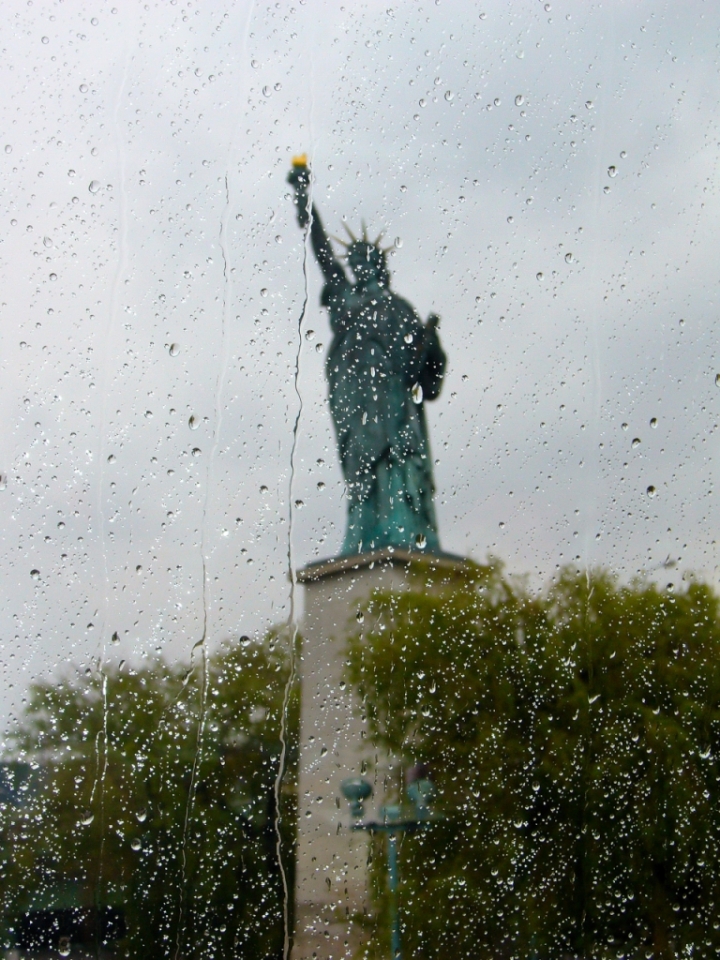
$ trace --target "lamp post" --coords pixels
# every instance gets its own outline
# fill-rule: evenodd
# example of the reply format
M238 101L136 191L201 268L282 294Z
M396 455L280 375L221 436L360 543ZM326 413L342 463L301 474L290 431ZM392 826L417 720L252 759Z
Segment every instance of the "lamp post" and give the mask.
M341 791L349 804L352 819L351 831L363 830L369 833L381 832L387 835L388 883L390 899L391 939L391 960L402 960L402 954L397 892L399 883L398 860L398 835L403 832L415 832L430 826L433 819L429 805L435 793L434 786L427 776L427 768L422 764L409 771L409 782L406 791L413 807L414 816L405 818L400 805L386 805L380 809L381 821L364 820L364 803L373 793L372 785L364 778L356 777L342 780Z

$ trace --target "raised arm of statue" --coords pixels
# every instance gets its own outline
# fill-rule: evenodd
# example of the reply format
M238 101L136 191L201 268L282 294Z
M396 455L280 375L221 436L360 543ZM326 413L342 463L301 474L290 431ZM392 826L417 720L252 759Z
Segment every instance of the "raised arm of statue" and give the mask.
M336 259L328 236L325 231L317 209L314 204L310 204L309 195L310 171L305 156L293 158L293 168L288 177L288 181L295 189L295 203L297 210L298 225L304 230L310 222L310 238L313 251L326 281L330 282L339 278L345 278L345 272L340 262Z

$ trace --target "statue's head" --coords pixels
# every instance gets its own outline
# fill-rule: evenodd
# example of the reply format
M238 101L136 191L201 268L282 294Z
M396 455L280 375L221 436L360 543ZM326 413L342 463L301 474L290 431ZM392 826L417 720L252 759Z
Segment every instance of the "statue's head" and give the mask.
M389 274L386 262L386 251L379 247L380 235L374 243L369 241L364 223L362 239L356 239L346 224L345 228L351 239L350 243L342 242L347 250L346 259L355 279L360 286L366 286L374 281L384 287L389 286Z
M366 285L374 280L382 286L388 286L389 277L384 252L378 247L368 242L362 241L357 241L350 245L347 255L347 261L357 282L361 285Z

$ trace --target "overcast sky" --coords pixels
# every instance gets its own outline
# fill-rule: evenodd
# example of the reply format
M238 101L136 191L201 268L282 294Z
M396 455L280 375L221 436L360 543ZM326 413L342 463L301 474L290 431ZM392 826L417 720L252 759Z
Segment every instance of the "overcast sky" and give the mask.
M481 560L492 553L540 586L566 561L677 581L692 571L718 582L718 508L713 481L720 397L718 348L718 45L720 7L702 2L356 2L204 3L7 1L3 7L0 111L2 407L0 521L3 548L0 629L6 714L17 709L29 681L72 663L154 654L185 658L202 633L206 605L209 643L283 620L289 613L288 546L296 566L337 553L342 542L345 509L322 368L330 334L316 264L307 265L285 178L293 153L308 152L315 178L314 195L329 232L342 233L341 222L386 231L394 289L425 315L436 310L449 363L443 394L428 410L443 548ZM293 425L299 414L294 476L291 472Z

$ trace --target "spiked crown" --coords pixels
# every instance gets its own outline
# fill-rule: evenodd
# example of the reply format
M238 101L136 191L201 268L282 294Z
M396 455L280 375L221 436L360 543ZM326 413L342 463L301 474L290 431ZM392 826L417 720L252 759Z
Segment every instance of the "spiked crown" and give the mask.
M342 245L346 250L346 258L352 269L353 262L358 263L364 261L372 266L381 283L385 285L389 282L389 275L386 262L386 255L393 245L383 248L379 245L385 231L380 233L374 241L370 241L367 232L366 224L362 220L362 234L360 239L355 236L348 225L343 220L343 226L349 237L349 242L333 236L334 240Z

